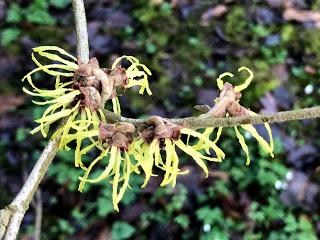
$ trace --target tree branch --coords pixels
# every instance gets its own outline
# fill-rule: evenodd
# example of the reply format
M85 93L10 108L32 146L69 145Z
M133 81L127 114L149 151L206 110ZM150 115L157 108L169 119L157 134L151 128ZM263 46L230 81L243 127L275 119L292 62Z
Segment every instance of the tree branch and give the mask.
M310 108L306 108L298 110L285 111L276 113L268 114L264 114L252 116L231 117L225 118L214 118L210 112L201 115L196 117L176 118L170 119L166 119L173 123L178 124L194 129L204 128L211 127L229 127L236 126L244 124L255 124L270 123L291 121L296 120L311 119L320 117L320 107L314 107ZM137 126L143 125L147 119L139 119L127 118L116 114L108 110L104 110L105 115L107 119L111 122L119 122L119 121L132 123Z
M41 191L39 188L36 193L36 201L34 201L34 207L36 215L35 218L35 225L34 236L34 240L41 240L41 231L42 225L43 209L43 205Z
M83 0L73 0L73 9L75 18L75 22L77 41L77 55L80 60L86 64L89 60L89 48L88 39L87 24L85 10L84 4Z
M38 187L49 167L58 150L60 140L60 136L50 141L43 151L19 193L9 205L0 211L0 239L11 240L16 239L21 223L26 211L27 211L35 193ZM83 62L88 62L89 58L89 53L87 29L86 19L83 0L74 0L73 5L77 37L77 54L79 59Z

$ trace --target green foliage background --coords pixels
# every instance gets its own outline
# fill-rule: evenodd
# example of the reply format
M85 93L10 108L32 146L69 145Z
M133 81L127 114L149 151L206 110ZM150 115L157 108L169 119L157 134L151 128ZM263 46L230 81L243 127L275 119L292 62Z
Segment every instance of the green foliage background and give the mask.
M276 110L295 109L319 105L319 66L320 62L319 29L305 24L284 21L281 16L283 8L274 8L261 1L252 1L250 5L236 1L230 1L227 12L221 17L211 18L207 24L202 24L201 15L222 1L176 1L145 1L86 1L91 53L99 59L101 66L109 66L113 57L122 54L135 55L152 70L151 88L154 92L153 97L141 96L130 90L120 99L125 116L142 117L152 113L170 117L178 117L196 114L192 107L197 104L213 104L217 76L224 71L236 72L236 68L245 65L255 72L255 78L249 89L243 93L242 103L255 111L269 107L271 103L263 104L262 98L271 94L275 100ZM118 215L112 209L110 184L102 183L88 187L82 195L77 190L79 171L73 165L73 153L61 151L55 159L42 186L44 212L42 232L42 239L94 239L100 234L117 239L243 239L247 240L260 239L280 240L285 239L318 239L320 222L317 208L309 210L300 205L285 204L279 197L286 188L276 189L275 184L286 186L288 173L297 170L305 172L318 187L319 183L319 163L315 162L308 166L303 162L298 166L289 161L289 151L286 147L290 137L297 149L309 144L315 147L318 153L319 141L318 136L319 124L314 121L289 123L274 126L276 141L275 159L271 159L262 152L254 141L247 136L252 159L250 166L245 166L245 158L231 128L225 131L220 144L227 154L227 159L221 164L210 163L210 177L206 179L190 158L181 156L181 166L190 169L191 174L180 178L175 188L159 188L159 180L153 179L146 189L140 189L142 180L139 176L131 179L132 190L128 190L124 197ZM14 59L10 76L0 76L1 84L0 94L4 96L22 95L20 78L33 67L30 57L31 47L39 45L57 45L75 54L75 42L71 0L31 0L26 1L6 1L0 40L3 54L1 60ZM39 135L30 136L28 132L35 124L31 121L41 114L44 109L32 105L30 99L26 99L23 104L1 113L0 168L4 178L0 182L0 206L7 205L22 184L21 172L30 170L46 143ZM32 235L34 228L34 211L31 207L22 226L21 236ZM319 0L304 4L306 9L319 10ZM5 122L17 118L19 122L8 128ZM39 84L47 87L51 84L39 76ZM238 76L230 82L241 81L243 76ZM258 16L262 10L267 12L264 18ZM11 152L15 152L14 163L10 160ZM306 70L306 66L315 70L312 74ZM3 69L8 66L1 62ZM305 93L308 86L311 92ZM277 74L279 67L282 72Z

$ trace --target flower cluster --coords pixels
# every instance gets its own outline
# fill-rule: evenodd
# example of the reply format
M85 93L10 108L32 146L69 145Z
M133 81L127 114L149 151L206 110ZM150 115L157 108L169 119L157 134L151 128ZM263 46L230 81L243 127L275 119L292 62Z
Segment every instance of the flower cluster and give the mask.
M134 125L126 122L120 122L113 124L100 123L99 129L91 139L93 139L92 144L81 149L76 150L76 156L79 156L78 162L82 162L80 157L95 147L100 151L100 155L91 162L89 166L84 168L85 172L83 176L79 178L80 180L79 191L82 191L86 182L92 183L96 183L106 179L112 179L113 193L113 201L114 209L119 211L118 204L122 197L127 187L129 187L129 181L131 173L140 174L142 170L145 176L145 180L141 188L146 186L151 176L158 176L152 172L154 167L164 171L164 176L160 186L164 186L170 184L175 187L177 175L189 173L179 169L179 158L175 149L178 148L193 158L197 164L201 167L208 177L208 169L204 160L220 162L225 156L221 149L215 144L198 132L180 126L172 123L157 116L151 116L145 123L141 130L136 134L136 129ZM213 157L207 156L194 149L193 145L185 144L181 139L182 134L192 136L201 140L211 148L215 152L217 157ZM105 159L108 160L107 166L97 178L88 178L93 167L99 165L97 164ZM121 188L118 185L123 181Z
M145 174L145 180L142 187L146 186L147 182L153 174L152 172L153 166L155 166L164 171L164 178L160 185L164 186L171 183L172 187L174 187L176 183L176 175L188 173L186 171L182 172L179 168L179 158L176 152L176 147L180 149L185 153L191 156L199 166L203 169L206 174L206 178L208 175L208 170L203 160L216 161L220 161L224 158L224 154L220 148L214 143L199 133L190 129L172 123L157 116L151 116L146 122L145 130L142 131L138 139L135 143L134 150L134 156L137 162L137 166L141 166L141 167ZM192 136L201 140L216 153L217 158L206 156L193 148L189 143L185 144L181 139L181 134ZM165 151L165 158L163 159L161 155L161 150Z
M56 130L52 132L51 137L61 137L59 148L70 150L69 143L75 142L75 166L84 170L83 176L79 178L80 182L78 190L82 192L86 183L96 183L102 181L110 181L112 185L112 201L115 210L119 211L118 205L128 187L131 174L145 174L145 180L141 187L146 187L151 177L156 176L158 172L163 172L163 178L160 186L170 185L174 188L178 175L187 174L189 170L181 171L177 149L190 156L203 170L207 178L209 172L206 161L221 162L225 157L224 152L216 145L222 132L222 127L218 128L217 137L212 141L210 137L215 128L207 128L201 133L158 116L150 116L142 125L136 126L127 122L119 122L113 123L107 120L103 111L107 102L112 102L114 113L120 114L121 110L117 91L118 87L123 89L140 86L139 93L152 94L149 85L148 78L151 74L150 70L137 59L131 56L123 56L115 60L110 69L100 67L97 58L91 58L88 63L83 63L62 49L55 46L43 46L32 49L35 53L56 63L44 65L32 53L32 59L38 67L28 73L23 79L29 83L31 89L23 88L24 92L35 97L43 97L45 101L32 101L36 104L48 106L41 117L34 121L40 125L32 130L32 134L39 132L45 137L49 134L50 126L59 120L63 120ZM248 86L253 77L252 71L242 66L238 71L247 70L251 76L241 85L234 87L229 83L223 83L222 79L226 76L232 77L232 73L225 73L219 76L217 83L221 91L215 105L208 114L213 117L222 117L248 115L256 114L241 106L239 102L241 96L240 92ZM270 143L266 142L258 133L252 125L245 124L240 127L251 133L253 137L257 139L263 150L273 155L273 146L271 130L268 124L264 124L270 136ZM41 89L35 86L33 77L35 73L41 71L55 77L55 87L51 90ZM238 128L234 127L238 139L247 156L247 165L250 161L248 147ZM83 156L88 155L89 151L94 151L97 157L88 163L83 160ZM103 171L97 176L92 171L102 165ZM125 69L121 65L122 61L127 61L130 65Z
M96 58L92 58L88 63L81 62L61 48L54 46L42 46L33 48L32 59L37 66L37 68L28 73L21 81L27 80L32 89L23 88L23 91L32 96L49 99L43 102L33 101L36 105L46 105L48 106L41 118L34 121L40 125L31 131L32 134L40 131L45 138L48 134L50 126L57 121L64 118L66 122L59 127L51 136L54 137L61 135L60 148L68 148L67 144L76 138L77 144L77 148L79 148L83 139L95 134L100 122L106 122L103 111L106 102L111 99L113 106L114 113L120 113L120 105L117 97L116 88L119 87L126 89L136 85L141 86L141 89L146 89L148 94L152 94L149 88L148 81L148 75L151 75L150 70L135 58L130 56L124 56L116 59L111 69L101 68ZM32 76L38 71L42 71L56 78L55 83L55 88L52 90L43 90L35 86ZM58 63L44 65L39 62L34 53ZM127 69L118 66L121 61L127 59L131 64ZM73 77L68 81L62 82L61 79ZM76 167L78 165L76 160Z
M240 105L239 101L241 97L241 93L240 92L248 87L254 76L252 71L245 67L241 67L237 70L240 72L244 70L248 72L249 76L244 83L234 87L228 82L224 83L223 78L227 76L230 77L234 77L233 73L227 72L220 75L217 80L217 84L220 91L220 95L215 101L215 106L210 110L209 114L211 113L215 117L226 117L233 116L231 117L251 115L257 115L253 112ZM239 126L250 133L258 142L262 149L272 157L274 157L273 152L274 147L272 134L271 129L268 123L265 123L264 125L266 129L269 136L269 143L262 137L252 125L248 124L244 124ZM249 150L244 138L237 126L233 126L238 140L242 148L246 155L246 165L250 165L250 159ZM206 144L201 140L196 147L197 150L205 149L207 152L210 146ZM219 127L217 131L217 136L213 143L217 143L221 135L223 127ZM207 128L203 134L208 137L214 132L214 128Z

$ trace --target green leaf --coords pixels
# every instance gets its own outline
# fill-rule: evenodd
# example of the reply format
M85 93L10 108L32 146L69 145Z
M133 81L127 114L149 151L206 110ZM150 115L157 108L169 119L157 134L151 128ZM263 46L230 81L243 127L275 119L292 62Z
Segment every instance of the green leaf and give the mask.
M71 0L50 0L50 4L55 7L58 8L62 9L67 7L71 2Z
M190 224L190 220L188 216L189 215L183 214L176 216L174 219L175 222L180 225L183 229L187 229L188 228Z
M43 25L54 25L55 21L55 20L50 14L48 11L47 4L43 1L39 2L39 1L32 4L26 9L26 13L27 21L31 22L32 23Z
M224 220L224 217L221 209L219 208L212 208L209 206L204 206L196 211L196 214L197 218L205 224L209 224L213 225L218 224L223 224Z
M74 227L66 220L64 219L59 219L58 221L58 225L60 229L64 232L65 232L69 234L73 234L75 231Z
M4 30L3 30L1 34L0 40L1 45L5 47L7 46L14 41L18 39L18 38L21 33L21 31L19 29L15 28L8 28Z
M290 214L286 216L285 221L286 225L284 229L285 231L289 233L297 231L298 227L298 223L294 215L292 214Z
M11 4L8 10L6 20L9 23L17 23L21 21L22 17L22 10L18 4L14 3L12 4Z
M131 225L123 221L118 221L114 223L112 227L112 239L114 240L118 240L129 239L135 233L136 229Z
M106 197L99 197L97 203L97 212L98 216L102 217L106 217L109 213L113 212L113 206L111 200L111 193L110 191L110 196Z
M16 140L19 142L23 142L26 138L26 137L29 133L30 129L24 128L18 128L16 132Z
M152 54L154 54L157 50L157 46L155 44L151 43L147 43L146 45L146 49L147 53Z

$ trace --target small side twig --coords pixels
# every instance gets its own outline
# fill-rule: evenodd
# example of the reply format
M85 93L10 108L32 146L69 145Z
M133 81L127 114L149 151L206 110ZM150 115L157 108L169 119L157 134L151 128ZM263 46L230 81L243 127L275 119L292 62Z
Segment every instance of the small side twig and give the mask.
M34 240L40 240L41 238L41 231L42 223L43 205L41 191L39 188L38 191L36 193L35 210L36 215L35 218L35 225L34 236Z
M31 205L33 208L35 212L35 219L34 236L34 240L40 240L41 236L42 217L42 211L43 213L42 205L42 201L41 190L39 186L35 194L35 198L31 201ZM23 169L23 181L26 182L28 178L27 172L24 166Z
M27 180L18 194L10 204L6 208L1 210L0 213L4 215L5 219L9 218L9 221L4 221L0 217L0 225L2 224L6 229L2 236L0 234L0 240L3 236L5 240L9 240L16 239L20 226L22 220L24 216L26 211L27 211L35 193L41 181L58 150L60 138L55 138L57 139L50 140L48 144L42 153L40 157L36 163Z

